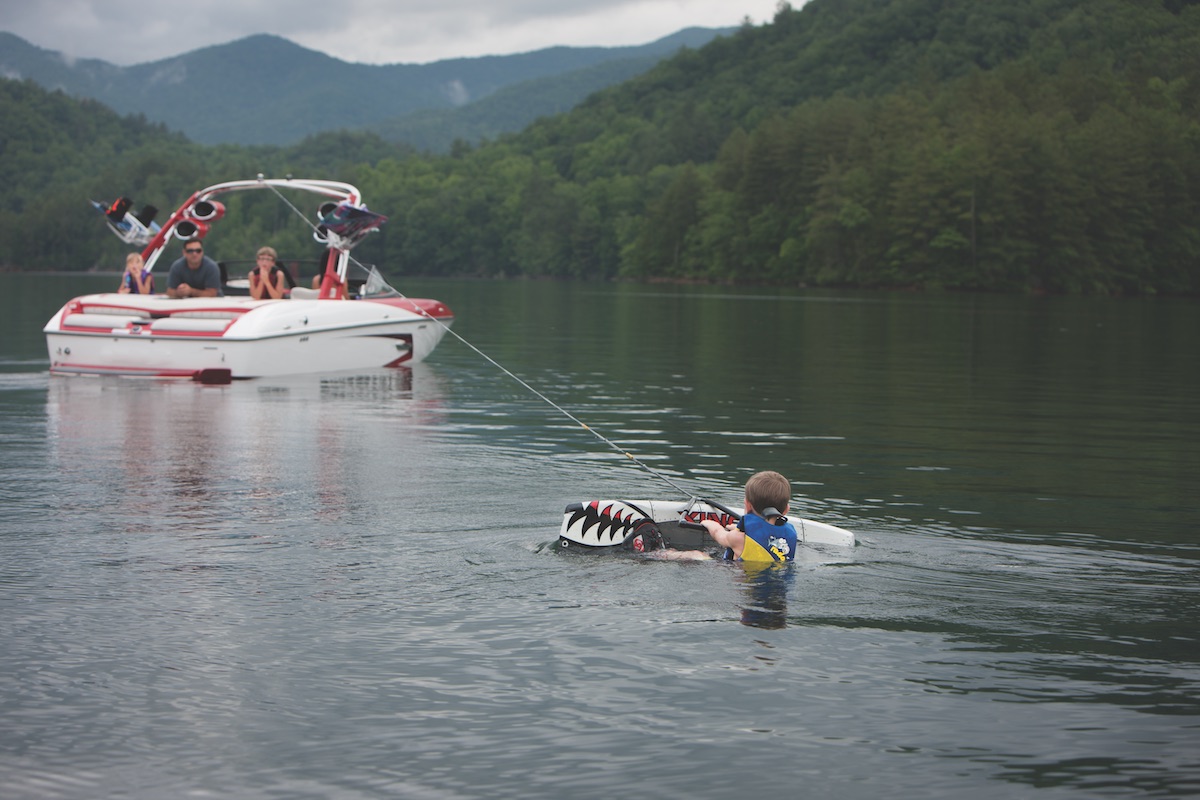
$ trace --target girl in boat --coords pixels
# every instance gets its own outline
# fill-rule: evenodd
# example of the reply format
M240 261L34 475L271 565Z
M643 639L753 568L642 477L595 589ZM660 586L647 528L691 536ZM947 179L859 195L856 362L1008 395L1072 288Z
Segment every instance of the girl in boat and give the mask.
M154 290L153 277L150 271L145 269L144 261L140 253L134 252L127 255L125 271L117 292L122 293L152 294Z

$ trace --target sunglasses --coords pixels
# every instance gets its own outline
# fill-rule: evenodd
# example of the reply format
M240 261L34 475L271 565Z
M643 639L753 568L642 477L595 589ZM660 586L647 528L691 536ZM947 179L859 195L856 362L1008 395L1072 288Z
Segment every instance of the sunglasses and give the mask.
M201 253L203 252L202 248L185 248L185 253Z

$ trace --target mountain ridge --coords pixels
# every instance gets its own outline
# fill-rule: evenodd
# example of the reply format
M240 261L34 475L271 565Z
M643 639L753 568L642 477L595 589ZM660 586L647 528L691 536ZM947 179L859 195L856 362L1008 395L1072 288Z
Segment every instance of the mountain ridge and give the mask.
M635 75L682 48L701 46L730 29L688 28L643 45L619 47L551 47L519 54L457 58L423 64L368 65L343 61L271 34L254 34L222 45L211 45L168 58L121 67L98 59L74 59L32 44L11 33L0 32L0 76L28 80L80 99L94 99L122 114L139 114L179 131L200 144L287 145L318 132L341 129L368 129L403 138L407 129L402 119L415 113L442 112L432 131L427 117L418 147L444 152L456 137L477 141L485 136L518 130L539 116L563 110L563 103L577 104L593 91ZM509 101L505 110L528 107L528 112L464 124L457 123L452 112L504 90L513 90L528 81L544 82ZM552 92L562 99L549 106L540 100L546 81L563 80ZM624 62L628 69L612 71L613 62Z

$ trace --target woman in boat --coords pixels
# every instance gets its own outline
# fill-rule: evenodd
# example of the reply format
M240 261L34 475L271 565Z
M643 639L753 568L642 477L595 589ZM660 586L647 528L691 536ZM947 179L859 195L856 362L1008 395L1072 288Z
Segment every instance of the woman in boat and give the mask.
M255 299L284 299L289 293L283 269L277 265L277 255L275 250L267 245L257 250L256 265L249 274L250 295Z
M145 269L144 261L140 253L134 252L127 255L125 271L117 292L122 293L152 294L154 290L153 276L150 271Z

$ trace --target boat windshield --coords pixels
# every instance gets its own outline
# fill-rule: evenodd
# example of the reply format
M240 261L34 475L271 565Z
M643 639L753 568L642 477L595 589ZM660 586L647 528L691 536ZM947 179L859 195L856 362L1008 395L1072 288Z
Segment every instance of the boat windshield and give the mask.
M397 297L401 294L387 283L374 265L363 265L351 260L350 272L366 273L358 293L360 297Z

